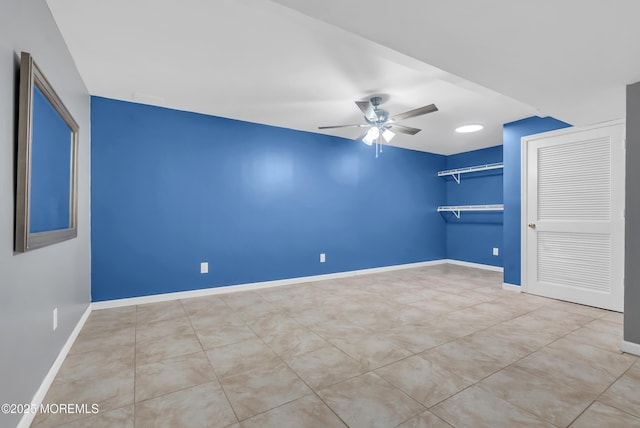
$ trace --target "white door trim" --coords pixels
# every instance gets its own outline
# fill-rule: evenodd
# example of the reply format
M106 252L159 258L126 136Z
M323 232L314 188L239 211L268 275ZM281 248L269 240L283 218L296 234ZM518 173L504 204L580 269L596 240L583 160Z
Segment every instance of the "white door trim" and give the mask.
M608 121L585 127L577 127L565 128L557 130L525 136L521 138L521 216L520 220L521 248L521 288L522 292L527 292L527 251L528 245L527 239L528 235L526 227L528 220L527 216L528 210L528 152L527 147L533 141L545 138L563 135L567 135L572 133L607 127L614 125L624 125L626 120L620 119L618 120ZM622 255L624 258L624 248L622 248Z

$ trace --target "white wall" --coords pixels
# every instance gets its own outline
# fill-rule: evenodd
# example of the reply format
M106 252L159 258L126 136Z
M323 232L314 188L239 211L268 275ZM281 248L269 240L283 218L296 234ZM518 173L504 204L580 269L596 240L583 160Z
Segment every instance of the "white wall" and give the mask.
M0 403L29 403L62 347L90 301L90 97L44 0L3 0L0 9L0 322ZM79 193L78 238L23 254L13 254L14 228L15 149L16 139L18 73L20 51L30 52L80 126L79 163ZM0 415L0 426L7 427L16 425L21 415ZM58 308L59 325L56 331L52 331L52 310Z

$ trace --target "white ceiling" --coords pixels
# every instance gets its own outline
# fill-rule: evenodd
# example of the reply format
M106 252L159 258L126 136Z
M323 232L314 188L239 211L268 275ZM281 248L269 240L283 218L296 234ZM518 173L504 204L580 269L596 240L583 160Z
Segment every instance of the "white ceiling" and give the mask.
M577 125L585 125L625 117L625 85L640 80L640 0L546 0L524 1L502 0L459 0L455 1L429 0L400 0L391 4L381 0L325 0L321 2L310 0L274 0L283 4L422 61L433 65L535 107L544 115L550 115Z
M455 153L502 144L502 124L535 114L550 115L577 125L624 117L624 85L640 79L639 30L632 20L640 11L640 2L619 0L612 2L578 0L522 2L490 0L479 2L473 0L445 1L406 0L390 3L377 0L335 0L276 0L47 0L53 14L91 94L314 132L318 126L365 122L353 101L380 94L387 100L383 106L391 115L435 102L440 111L401 123L424 129L417 136L398 135L391 143L408 148L444 154ZM485 124L483 132L461 135L452 131L456 126L473 121ZM359 129L342 129L324 133L354 138L361 133ZM561 18L573 18L568 25Z

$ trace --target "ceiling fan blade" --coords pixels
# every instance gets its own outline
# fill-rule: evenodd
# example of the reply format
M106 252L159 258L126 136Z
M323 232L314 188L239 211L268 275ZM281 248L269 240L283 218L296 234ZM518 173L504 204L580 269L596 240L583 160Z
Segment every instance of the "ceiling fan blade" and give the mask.
M395 115L389 118L389 122L394 122L406 119L415 117L434 112L439 110L434 104L431 104L426 106Z
M374 121L378 119L377 114L376 114L373 106L370 101L355 101L356 104L364 114L366 118L372 121Z
M389 124L386 128L391 130L391 131L405 134L414 135L421 131L421 129L414 128L406 126L395 124Z
M370 125L360 124L351 124L349 125L342 125L330 126L326 126L318 127L318 129L327 129L342 128L353 127L357 127L361 128L362 127L366 127Z

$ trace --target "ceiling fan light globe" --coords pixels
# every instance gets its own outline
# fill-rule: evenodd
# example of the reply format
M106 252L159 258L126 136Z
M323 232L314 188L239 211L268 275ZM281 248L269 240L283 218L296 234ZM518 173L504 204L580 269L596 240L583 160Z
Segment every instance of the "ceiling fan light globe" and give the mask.
M394 137L395 135L396 134L388 129L385 129L382 134L383 137L386 142L389 143Z
M379 129L376 127L372 127L363 138L362 140L365 144L370 145L372 145L375 140L379 137L380 133Z

